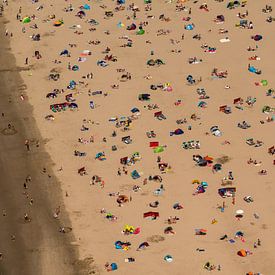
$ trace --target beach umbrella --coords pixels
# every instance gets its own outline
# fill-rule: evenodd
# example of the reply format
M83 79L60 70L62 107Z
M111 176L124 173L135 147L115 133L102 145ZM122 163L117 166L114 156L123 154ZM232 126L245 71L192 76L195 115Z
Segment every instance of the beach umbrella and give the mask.
M24 23L28 23L31 22L31 21L30 17L27 17L23 18L22 22Z

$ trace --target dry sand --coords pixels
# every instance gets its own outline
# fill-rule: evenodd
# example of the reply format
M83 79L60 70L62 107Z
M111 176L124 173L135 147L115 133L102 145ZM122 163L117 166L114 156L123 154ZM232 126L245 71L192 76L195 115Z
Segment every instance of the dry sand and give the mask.
M220 274L245 274L249 271L273 275L275 268L274 227L275 221L272 214L274 209L274 173L273 158L267 154L268 148L274 145L274 122L261 124L259 120L265 120L266 116L261 110L264 105L274 106L273 99L264 95L272 85L272 52L274 23L265 23L267 15L261 12L264 4L259 1L248 1L247 7L228 10L225 2L208 1L209 13L199 8L203 1L185 3L187 7L192 7L191 21L187 23L181 19L188 16L188 12L175 12L176 3L153 2L151 11L145 12L143 0L134 2L139 8L136 21L132 19L132 13L127 10L115 12L111 19L103 19L105 11L114 10L116 2L89 2L91 9L83 20L75 16L83 2L73 1L74 11L66 13L62 10L71 2L42 1L35 4L13 1L6 9L5 17L10 21L5 27L12 33L11 46L18 66L24 66L26 56L33 69L19 72L27 86L25 101L18 102L18 107L29 102L33 107L33 116L44 140L48 141L44 146L55 164L54 171L60 182L65 206L61 212L61 218L65 209L69 215L75 240L73 244L78 246L81 259L94 258L96 263L91 265L97 274L104 273L104 265L107 261L118 263L117 274L204 274L209 272L202 267L208 261L221 268ZM52 113L48 105L63 102L68 90L54 99L47 99L45 95L55 88L65 89L70 80L83 81L89 85L80 85L72 92L79 107L77 111ZM151 182L143 187L142 180L150 175L160 174L156 161L157 156L148 145L153 140L168 146L161 155L162 160L172 165L172 172L162 175L165 190L162 196L154 197L153 192L160 184ZM197 167L191 158L195 154L217 158L227 155L230 159L219 173L213 174L210 167ZM230 199L222 199L217 192L221 185L221 180L229 171L233 171L237 189L235 206ZM123 133L107 120L111 117L129 116L133 107L139 108L141 112L139 119L134 121L129 132ZM143 160L128 168L128 175L116 176L120 158L138 151ZM151 103L157 104L168 119L159 122L150 111L143 107L149 103L138 101L139 93L151 93ZM258 99L252 108L245 106L243 112L233 107L233 99L240 96L245 99L248 95ZM106 56L102 52L108 45L119 60L104 68L95 64ZM249 11L248 21L253 20L254 30L235 28L239 20L236 13ZM196 91L197 87L204 87L210 97L207 108L197 108L199 100ZM180 219L173 227L176 232L173 236L164 234L165 219L176 214ZM134 31L127 31L125 27L134 22L138 25L139 21L148 21L144 35L137 36ZM226 233L231 239L239 229L245 233L245 243L237 239L235 245L218 239ZM119 208L115 197L108 196L109 192L118 192L132 197L132 201ZM205 193L194 196L195 186L191 184L194 179L206 181L209 185ZM121 232L125 224L142 227L138 235L124 236ZM201 150L182 150L182 141L200 140ZM173 92L151 91L149 85L170 82ZM20 4L22 8L22 17L36 15L36 19L25 25L15 20ZM128 252L116 250L114 244L116 240L129 241L133 244ZM227 79L210 79L213 67L229 72ZM132 76L132 80L120 83L117 68L125 68ZM61 76L59 81L50 81L46 78L54 67L60 68ZM161 58L166 64L155 68L146 66L146 61L151 58ZM151 210L160 212L160 218L154 221L143 219L143 213ZM93 175L100 175L105 180L105 188L89 184ZM223 133L222 138L204 134L214 125L218 125ZM258 148L248 146L244 141L250 137L263 141L264 145ZM195 86L186 85L187 74L202 78L202 82ZM99 212L104 208L119 218L116 222L110 222ZM118 38L125 34L133 40L133 48L119 47L126 41ZM249 62L262 70L262 75L251 74L246 70ZM90 32L86 20L93 18L99 22L95 32ZM206 53L200 46L204 43L217 48L216 54ZM232 106L232 114L227 115L219 111L219 106L226 104ZM89 50L93 53L83 62L76 61L83 50ZM108 92L108 96L88 96L88 89ZM83 118L98 122L86 125L90 131L80 132ZM253 255L242 258L236 254L240 248L252 251ZM196 56L203 59L202 64L189 65L187 59ZM96 142L86 145L77 142L80 137L88 139L93 135ZM212 21L219 14L225 15L225 24L218 25ZM254 82L265 78L270 82L267 87L256 87ZM194 231L197 227L209 230L206 236L195 236ZM170 137L169 133L179 127L185 131L184 135ZM148 240L150 247L144 251L135 251L139 244ZM152 235L163 235L166 240L156 243L149 241ZM246 164L249 157L263 162L261 167ZM238 128L237 124L245 120L253 126L246 130ZM129 145L122 143L120 138L129 134L134 141ZM106 154L107 161L95 160L95 155L103 150ZM134 181L129 174L135 169L143 174L140 178ZM69 26L80 24L83 34L77 35ZM80 69L77 73L67 69L68 63L80 65ZM244 209L244 217L239 221L234 217L237 209ZM165 36L156 36L158 29L170 29L171 33ZM81 177L76 171L84 165L89 175ZM147 130L155 130L157 137L151 140L146 137ZM71 57L60 57L58 53L67 48L71 53ZM35 42L29 37L34 33L41 33L41 41ZM148 204L158 199L161 205L156 209L150 208ZM86 157L73 157L74 150L88 153ZM175 202L183 203L183 210L176 211L172 207ZM158 16L163 13L170 18L170 22L159 21ZM166 254L172 254L174 261L168 264L163 259ZM194 31L184 30L184 24L195 23ZM55 28L52 22L62 18L65 24ZM177 126L176 120L186 117L188 124ZM261 57L261 61L248 61L248 57L255 54ZM257 43L250 38L260 33L264 38ZM250 194L254 199L253 203L246 203L242 198ZM224 200L226 204L225 212L221 213L217 208ZM260 46L256 52L247 52L247 46ZM39 61L33 58L35 49L43 55ZM259 237L263 244L254 250L253 244ZM191 38L196 32L202 35L201 42ZM54 114L55 120L50 122L43 118L49 114ZM89 45L88 40L101 40L100 45ZM189 119L194 112L202 118L196 121ZM257 175L260 169L266 169L269 173L265 176ZM93 79L81 79L90 71L94 75ZM135 263L125 263L124 258L135 257ZM230 43L219 43L220 38L230 37ZM218 34L218 28L227 28L228 34ZM134 184L140 185L141 190L136 192L131 191ZM91 110L89 106L90 99L95 102L96 108ZM39 26L36 31L28 27L35 23ZM46 260L42 274L47 273L48 264ZM110 137L114 129L118 132L117 138ZM170 39L180 40L179 44L172 45ZM77 48L69 48L68 43L77 43ZM171 49L181 49L182 53L171 53ZM126 26L118 29L117 22L123 22ZM54 13L55 19L42 22ZM119 84L119 89L110 89L112 84ZM111 145L117 145L118 151L111 151ZM153 76L151 80L143 79L146 74ZM182 100L182 104L175 107L176 100ZM197 252L196 248L203 248L206 252ZM52 274L68 274L57 270ZM40 5L45 6L41 11L35 9ZM261 218L255 219L253 213L258 213ZM54 64L54 59L60 60L62 64ZM222 145L225 140L231 141L229 145ZM154 15L155 19L148 19L146 15ZM101 141L103 137L107 137L107 143ZM187 130L188 125L192 125L192 131ZM215 217L217 224L210 224ZM231 89L224 89L225 85L230 85ZM20 31L24 25L26 33ZM105 34L106 29L110 31L110 35ZM155 56L149 56L152 49ZM131 20L125 19L129 13ZM181 40L183 32L186 38ZM105 3L106 9L100 8Z

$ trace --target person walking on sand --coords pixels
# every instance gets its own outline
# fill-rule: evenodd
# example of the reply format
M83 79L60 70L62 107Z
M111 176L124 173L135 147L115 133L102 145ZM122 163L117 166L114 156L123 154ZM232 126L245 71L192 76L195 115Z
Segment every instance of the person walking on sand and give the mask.
M25 60L25 65L28 65L28 56Z
M27 138L25 141L25 145L27 149L27 151L30 151L30 146L29 141Z

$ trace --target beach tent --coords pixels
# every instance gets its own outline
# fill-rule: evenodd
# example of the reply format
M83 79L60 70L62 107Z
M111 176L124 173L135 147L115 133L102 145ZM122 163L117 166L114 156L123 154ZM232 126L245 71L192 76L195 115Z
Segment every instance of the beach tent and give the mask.
M23 18L22 22L25 23L30 23L31 21L30 17L26 17L24 18Z
M69 55L69 51L67 49L63 49L65 50L61 51L60 56L65 55L69 56L67 55Z
M138 170L135 170L131 172L131 176L133 179L137 179L140 178L140 174L136 171Z
M240 2L238 1L231 1L227 4L227 8L232 9L237 7L240 6Z
M142 101L149 101L150 99L150 94L140 94L138 97L139 100Z
M155 148L159 146L159 142L150 142L149 145L150 148Z
M137 108L135 107L132 109L131 110L132 113L137 113L141 111Z
M125 4L125 0L117 0L117 3L118 5Z

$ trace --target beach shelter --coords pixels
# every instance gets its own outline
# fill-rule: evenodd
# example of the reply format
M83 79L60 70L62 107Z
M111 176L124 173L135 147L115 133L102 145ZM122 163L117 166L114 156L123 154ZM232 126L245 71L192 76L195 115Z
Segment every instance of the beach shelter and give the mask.
M242 249L238 251L237 254L242 257L246 257L247 256L247 252L243 249Z
M169 263L173 261L173 257L170 255L166 255L164 258L165 261L169 262Z
M206 235L207 234L207 230L205 229L195 229L195 235Z
M119 195L117 199L117 203L120 203L118 204L129 202L129 198L125 195Z
M148 242L144 242L140 244L137 250L142 250L148 247L149 247L149 243Z
M151 211L149 212L147 212L143 214L143 218L151 218L155 219L159 217L159 212L155 212Z
M131 175L132 179L136 179L140 178L140 174L136 171L138 170L135 170L131 172Z
M181 129L179 128L175 130L174 133L175 135L179 135L184 134L184 131Z
M257 71L257 69L253 66L249 66L248 70L250 71L248 72L256 73Z
M127 30L134 30L138 27L133 23L131 25L127 26Z
M265 106L262 108L262 112L268 114L275 111L275 108L271 108L270 106Z
M69 55L69 51L67 49L63 49L65 50L61 51L60 56L67 55L68 56Z
M120 21L117 25L117 27L121 28L122 27L126 27L124 26L126 25L121 22Z
M77 14L76 16L81 17L79 18L86 16L86 13L82 10L80 10Z
M235 98L233 102L233 104L242 104L243 103L243 99L239 97L237 98Z
M233 197L233 196L236 192L236 187L225 187L227 188L222 188L218 189L218 194L222 197L224 198L229 197Z
M85 4L83 7L83 9L88 10L92 9L91 8L88 4Z
M69 108L73 110L73 109L77 109L78 107L79 106L75 103L70 103L69 106Z
M154 153L160 153L164 151L164 150L163 146L159 146L154 149Z
M254 35L256 36L252 36L252 39L256 40L254 41L258 41L262 40L263 36L262 38L262 35Z
M57 27L58 27L64 24L63 20L58 20L56 21L55 21L53 25Z
M111 263L110 268L111 266L111 271L117 270L118 268L117 264L115 263Z
M185 29L188 30L193 30L194 29L194 25L193 24L189 24L185 26Z
M218 15L216 18L218 21L223 22L225 21L225 19L224 15Z
M32 22L31 21L30 17L27 17L23 18L22 22L25 24L28 23Z
M78 71L79 70L79 66L77 65L73 65L72 67L72 71Z
M143 35L145 33L145 29L144 31L142 28L138 30L136 34L139 35Z
M117 3L118 5L125 4L126 1L124 0L117 0Z
M205 101L201 101L198 103L198 107L202 108L206 108L207 107L207 103Z
M92 26L99 25L99 24L95 19L91 19L87 21L89 22L88 23Z

